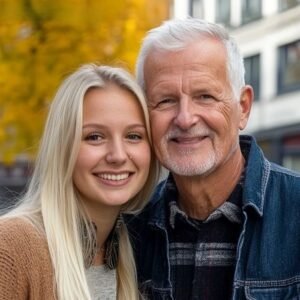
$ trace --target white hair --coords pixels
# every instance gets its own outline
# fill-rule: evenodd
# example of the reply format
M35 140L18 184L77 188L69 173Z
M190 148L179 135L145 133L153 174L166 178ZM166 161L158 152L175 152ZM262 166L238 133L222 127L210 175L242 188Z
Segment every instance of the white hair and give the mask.
M59 300L91 300L85 273L85 265L95 251L95 234L91 221L86 214L79 196L72 179L74 167L78 155L82 133L83 109L84 95L92 88L103 88L108 84L113 83L127 90L133 94L142 109L150 143L151 141L149 120L146 102L142 91L131 75L122 69L106 66L98 66L90 64L82 67L67 78L60 87L51 105L37 157L34 171L28 189L19 206L2 217L9 217L22 216L30 220L46 237L55 274L55 285ZM125 224L120 231L120 250L117 269L118 281L118 299L126 300L139 299L134 259ZM143 208L155 184L159 174L157 162L152 151L149 175L145 184L141 191L122 208L122 212L131 213Z
M150 30L144 39L137 59L136 68L136 73L137 81L144 90L146 89L144 78L144 67L146 58L155 51L161 51L170 52L183 50L186 46L192 42L196 43L199 39L210 37L215 38L222 42L227 52L227 67L228 77L230 81L231 87L235 97L239 97L241 89L245 84L244 77L245 72L243 58L234 39L229 35L225 28L220 25L208 22L204 20L195 18L187 18L185 19L174 19L166 21L160 26Z

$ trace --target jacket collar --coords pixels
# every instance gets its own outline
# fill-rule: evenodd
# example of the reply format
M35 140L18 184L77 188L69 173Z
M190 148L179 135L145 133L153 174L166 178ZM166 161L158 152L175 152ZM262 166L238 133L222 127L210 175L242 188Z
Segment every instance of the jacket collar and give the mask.
M245 177L245 182L243 196L243 207L244 211L247 207L252 207L259 216L263 215L264 202L267 185L269 179L270 173L270 163L264 156L262 151L257 144L253 137L249 136L242 135L240 138L240 145L243 152L245 151L248 152L247 157L247 165Z

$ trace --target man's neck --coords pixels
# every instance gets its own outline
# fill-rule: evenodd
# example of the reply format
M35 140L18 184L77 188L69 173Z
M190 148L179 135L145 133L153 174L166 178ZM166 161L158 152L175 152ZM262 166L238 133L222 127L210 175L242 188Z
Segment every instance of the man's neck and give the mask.
M190 217L201 220L205 220L213 211L224 203L228 198L238 182L243 171L244 165L244 158L239 148L228 161L208 175L203 175L191 177L180 176L173 174L175 180L179 195L178 203L180 208Z

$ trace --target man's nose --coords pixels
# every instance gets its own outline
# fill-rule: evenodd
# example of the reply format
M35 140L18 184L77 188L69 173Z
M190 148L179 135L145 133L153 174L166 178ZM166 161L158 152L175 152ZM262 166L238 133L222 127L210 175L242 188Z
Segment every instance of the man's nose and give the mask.
M189 97L184 97L182 98L181 98L178 104L178 107L177 114L174 120L174 124L177 125L180 129L185 130L189 129L191 127L197 123L198 119L196 110L192 101Z

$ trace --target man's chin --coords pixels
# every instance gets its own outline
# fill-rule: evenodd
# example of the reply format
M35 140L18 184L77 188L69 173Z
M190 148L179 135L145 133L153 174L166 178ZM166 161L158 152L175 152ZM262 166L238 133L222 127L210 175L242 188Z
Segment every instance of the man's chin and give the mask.
M182 161L179 163L173 160L172 161L168 160L162 165L172 173L178 176L185 176L189 177L196 176L202 176L211 173L214 168L214 162L210 161L205 162L205 163L201 162L193 161L186 162Z

